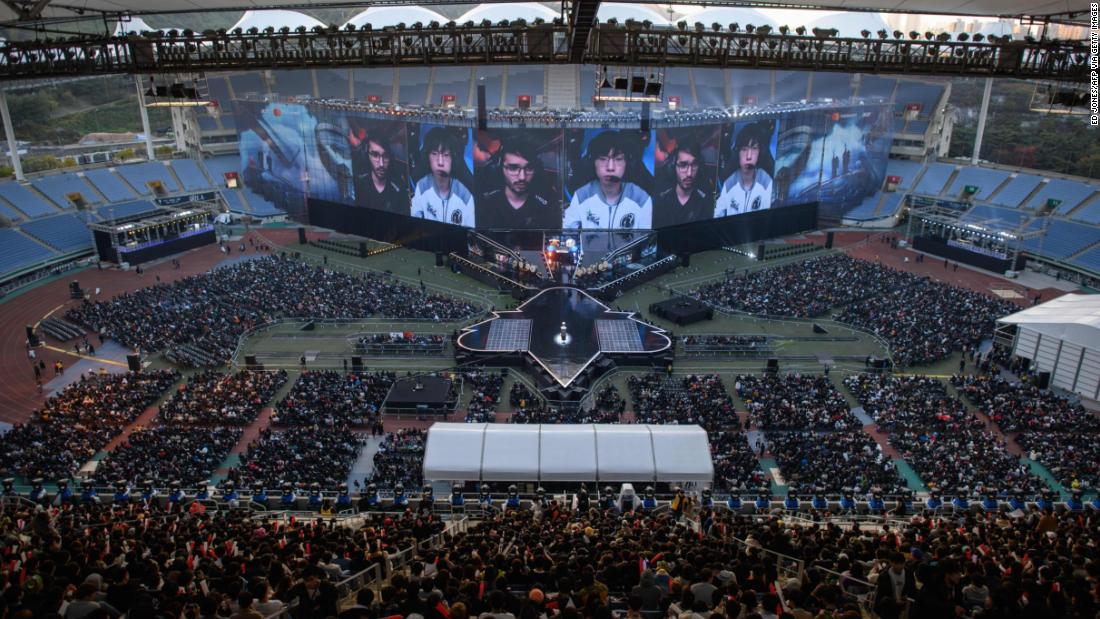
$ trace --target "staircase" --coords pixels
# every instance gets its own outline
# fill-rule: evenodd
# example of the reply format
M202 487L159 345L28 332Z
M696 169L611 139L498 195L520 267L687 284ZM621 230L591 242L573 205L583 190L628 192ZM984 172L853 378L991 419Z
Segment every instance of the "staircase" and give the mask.
M545 75L546 94L545 107L553 109L577 108L580 104L579 98L580 94L579 83L580 75L577 65L547 65Z
M85 332L83 328L65 320L56 318L47 318L40 323L40 328L47 334L59 341L66 342L83 336Z

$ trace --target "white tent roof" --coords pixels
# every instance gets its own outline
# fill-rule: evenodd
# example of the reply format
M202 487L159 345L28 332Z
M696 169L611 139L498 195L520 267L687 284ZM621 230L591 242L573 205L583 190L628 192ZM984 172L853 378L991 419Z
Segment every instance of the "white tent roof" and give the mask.
M1057 338L1070 341L1081 346L1095 350L1100 350L1100 295L1068 294L1002 318L998 322L1008 324L1014 324Z
M278 30L285 26L294 29L300 26L304 26L308 29L324 24L316 19L293 10L250 10L245 12L237 23L229 31L240 28L244 31L256 26L261 32L268 27L272 27Z
M344 25L354 24L357 28L369 23L375 28L380 28L394 26L399 23L404 23L411 26L414 22L420 22L428 24L434 21L444 24L450 20L436 12L423 7L415 6L376 6L367 9L348 20Z
M620 425L598 424L568 425L536 425L436 423L429 429L424 460L424 479L439 481L573 481L664 482L687 481L710 482L713 478L713 467L706 432L698 426Z
M541 17L547 21L551 21L558 16L558 13L543 5L529 2L527 3L489 4L478 5L454 21L460 24L470 21L477 23L487 19L494 23L504 20L514 21L522 18L531 23L536 18Z
M606 23L613 18L624 24L629 18L639 22L648 20L656 26L665 26L669 25L668 17L659 13L654 9L639 5L616 3L602 3L597 14L598 21Z

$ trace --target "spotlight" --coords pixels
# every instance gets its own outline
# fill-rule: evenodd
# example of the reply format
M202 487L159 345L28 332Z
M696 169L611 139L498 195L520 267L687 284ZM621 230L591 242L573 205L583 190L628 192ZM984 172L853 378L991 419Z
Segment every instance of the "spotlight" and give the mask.
M985 37L980 33L975 33L973 37L973 41L976 42L981 42L983 41Z
M916 31L911 31L909 34L909 38L912 40L917 40L919 37L920 39L920 35L921 34Z
M796 28L796 32L799 36L803 36L806 32L806 28L804 26L800 26Z
M783 25L779 27L779 29L780 33L785 36L790 32L790 28L786 25Z
M969 38L969 34L965 32L964 32L957 34L957 40L961 42L966 42Z
M899 30L895 30L893 33L893 38L899 40L905 37L903 32Z
M877 32L878 38L884 40L889 37L889 33L886 29L882 29Z
M869 38L869 37L871 33L869 30L863 29L860 33L863 38Z

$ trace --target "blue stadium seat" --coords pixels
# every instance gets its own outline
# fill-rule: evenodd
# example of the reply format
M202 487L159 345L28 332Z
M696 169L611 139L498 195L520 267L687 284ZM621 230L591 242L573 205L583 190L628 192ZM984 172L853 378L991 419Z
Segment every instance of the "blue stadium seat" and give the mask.
M892 192L887 194L884 200L879 208L877 216L880 217L892 216L896 214L902 205L903 194L899 192Z
M311 73L312 69L291 69L289 70L282 70L274 72L275 79L273 89L281 95L293 96L298 95L314 96L313 83L313 79Z
M718 69L702 68L692 68L699 105L703 107L724 107L726 103L725 95L726 81L722 71Z
M8 205L0 201L0 216L13 223L17 222L25 218L24 216L16 210L8 206Z
M908 120L902 132L905 133L923 135L927 133L930 122L927 120Z
M143 195L150 195L154 192L147 183L154 181L160 181L167 193L179 192L180 188L172 178L170 171L162 163L154 161L120 166L116 168L119 174L137 191Z
M0 196L17 209L30 218L56 214L59 210L16 181L0 183Z
M142 213L154 211L158 208L154 203L148 200L135 200L135 201L113 204L101 207L96 212L99 218L108 221Z
M435 68L433 83L433 92L441 96L445 94L455 95L457 104L461 106L475 106L477 101L470 101L471 69L467 67L440 66ZM525 93L534 96L543 92L540 86L538 93L533 92ZM512 100L513 106L516 101Z
M105 168L99 168L90 170L85 173L85 178L99 190L104 195L108 202L120 202L137 199L137 195L130 189L116 173L109 169Z
M920 181L914 189L914 193L931 196L937 196L942 193L946 184L955 168L954 164L938 162L930 163Z
M1038 176L1021 173L1009 181L1002 189L989 199L990 203L1015 208L1020 208L1027 197L1038 186L1042 179Z
M692 91L688 70L675 70L666 72L663 90L665 96L679 96L683 106L688 108L697 107ZM581 101L587 104L591 99Z
M503 67L497 65L492 66L482 66L477 68L477 74L478 83L483 83L486 88L486 104L489 109L502 107L501 96L501 86L503 79ZM585 101L591 101L590 97L587 99L581 99Z
M90 250L92 246L92 240L90 232L82 219L72 214L65 214L57 216L39 219L25 223L21 227L22 231L42 241L63 254L84 250Z
M221 155L204 159L202 163L206 168L213 182L215 187L224 187L224 174L228 172L235 172L240 173L240 156L236 154L230 155Z
M1073 259L1071 263L1088 269L1095 272L1100 272L1100 247L1092 249Z
M55 252L14 229L0 229L0 273L6 274L48 259L56 255Z
M775 101L798 101L806 98L807 87L808 83L808 73L800 71L775 71Z
M863 220L874 219L881 196L879 192L867 197L858 205L843 215L843 219Z
M813 73L812 90L812 97L815 99L828 98L836 100L848 99L852 95L852 91L848 75L837 75L826 73Z
M236 73L227 77L231 81L233 92L238 99L248 94L266 94L267 91L260 73ZM222 109L232 109L230 106Z
M768 103L771 99L771 79L770 72L737 69L732 75L730 80L732 93L732 100L734 104L741 104L749 97L756 97L758 104ZM696 76L698 80L699 74L697 69Z
M1063 259L1087 247L1100 240L1100 228L1054 218L1050 218L1049 225L1045 236L1025 239L1023 245L1028 251L1056 259Z
M70 209L74 206L68 199L68 194L80 194L88 205L101 204L102 200L95 192L81 177L71 173L63 173L32 180L31 184L56 204L64 209Z
M530 95L533 103L538 96L545 94L545 68L525 65L513 65L508 67L508 78L505 107L516 107L518 95Z
M220 130L221 128L218 124L217 119L204 113L199 113L197 120L200 130L204 132L211 132Z
M900 112L905 110L906 106L911 103L919 103L922 107L919 117L924 118L930 117L944 92L946 88L942 85L909 80L899 80L895 96L895 109Z
M208 97L218 102L220 109L225 110L232 110L232 97L230 94L227 80L228 78L224 76L208 77Z
M972 198L978 201L985 201L1009 176L1009 171L970 166L964 166L960 170L947 193L949 197L960 197L968 185L978 186L979 190Z
M861 77L861 83L858 96L867 98L878 97L889 100L892 96L897 83L896 79L872 75L864 74Z
M348 69L334 69L318 68L314 69L318 86L318 91L321 98L338 98L342 99L347 98L349 93L348 76Z
M402 67L399 71L400 82L399 95L399 103L413 105L424 105L427 97L430 70L426 67ZM433 100L428 104L439 104L440 98L433 93Z
M969 221L998 220L1004 223L1005 226L1015 229L1024 223L1029 217L1028 213L1020 210L1003 208L986 205L975 205L960 218L961 221Z
M916 161L897 159L888 159L886 175L891 176L897 176L902 179L899 185L899 189L907 190L912 188L923 167L922 163Z
M1055 213L1063 215L1079 205L1097 190L1095 186L1080 182L1061 179L1051 179L1046 185L1039 190L1029 203L1028 208L1038 209L1046 205L1048 199L1054 199L1062 201L1056 208Z
M354 89L355 99L365 100L370 96L378 96L381 102L388 103L392 101L392 92L394 81L394 68L374 68L370 69L353 69Z
M171 165L176 174L186 191L199 191L211 188L211 182L202 171L194 160L188 159L171 160Z
M225 200L231 212L242 214L251 214L252 212L250 208L246 205L241 197L239 189L221 189L221 194Z

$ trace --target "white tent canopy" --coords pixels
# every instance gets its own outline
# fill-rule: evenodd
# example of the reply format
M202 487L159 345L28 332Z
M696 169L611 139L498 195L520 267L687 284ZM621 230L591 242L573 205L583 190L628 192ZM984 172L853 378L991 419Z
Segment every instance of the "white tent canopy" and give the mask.
M1050 373L1050 385L1074 392L1091 399L1100 398L1100 295L1069 294L1007 316L997 321L1002 325L1016 325L1016 332L1013 344L1013 354L1031 360L1039 372Z
M618 425L587 424L571 425L527 425L436 423L429 429L424 460L424 479L436 481L516 481L709 482L713 480L713 468L706 432L698 426Z

